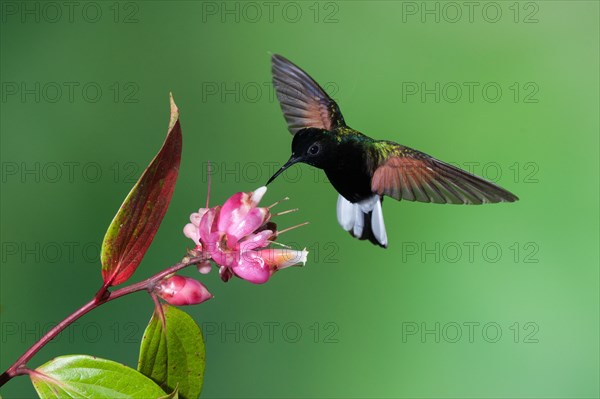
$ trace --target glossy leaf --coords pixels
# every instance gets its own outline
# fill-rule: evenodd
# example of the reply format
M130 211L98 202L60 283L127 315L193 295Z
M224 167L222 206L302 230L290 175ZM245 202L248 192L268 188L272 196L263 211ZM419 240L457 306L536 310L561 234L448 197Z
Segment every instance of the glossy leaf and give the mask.
M151 243L166 212L172 196L178 174L181 156L182 144L182 137L178 109L171 96L171 113L167 137L162 147L128 195L110 225L103 240L101 253L102 273L105 286L117 285L123 283L133 274ZM139 144L144 145L145 139Z
M185 399L195 399L199 397L202 388L205 365L205 349L201 331L195 321L185 312L169 305L162 304L162 312L164 319L164 325L160 312L155 311L146 330L142 339L138 366L138 370L152 379L168 392L173 391L177 386L179 393L179 397Z
M166 393L153 381L141 373L124 365L112 361L84 355L71 355L58 357L43 365L29 375L38 394L42 399L83 398L119 398L142 399L165 397Z

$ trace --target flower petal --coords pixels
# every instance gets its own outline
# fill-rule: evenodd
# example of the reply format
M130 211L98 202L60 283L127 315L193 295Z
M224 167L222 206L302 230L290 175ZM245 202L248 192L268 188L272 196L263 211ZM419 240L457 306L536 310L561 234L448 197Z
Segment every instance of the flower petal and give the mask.
M236 223L227 226L226 231L228 235L228 240L232 245L235 242L252 233L264 224L270 217L270 211L266 208L253 208L242 218Z
M219 217L218 230L224 232L228 232L238 238L250 233L260 226L262 223L258 224L254 229L250 230L250 227L244 227L245 223L244 221L250 212L254 210L268 189L263 186L251 193L239 192L233 195L224 203ZM269 210L265 208L263 211L256 211L252 216L250 223L255 222L257 218L265 220ZM239 232L234 233L230 229L238 230L243 229L247 234L242 234Z
M204 215L209 209L207 208L200 208L198 212L192 213L190 216L190 222L194 224L195 226L199 226L201 220Z
M308 253L305 249L300 251L289 249L266 249L264 250L258 251L258 254L272 270L279 270L293 265L300 264L305 265Z
M216 221L217 217L220 213L220 206L215 206L217 207L210 208L203 216L200 222L199 229L199 233L201 242L206 246L210 243L211 233L216 230Z
M262 230L261 232L254 234L250 235L246 237L235 246L236 250L243 252L253 250L257 248L261 248L266 247L269 243L270 238L274 235L273 231L269 230Z
M251 208L252 203L249 200L249 194L242 192L238 192L230 197L223 205L219 216L218 227L218 231L226 232L228 227L234 224L238 224L246 215Z
M225 244L224 240L224 236L219 232L213 232L207 242L205 247L209 253L214 262L221 266L230 267L237 263L239 256L239 252L231 249Z
M184 235L194 241L195 244L198 245L200 244L200 237L199 230L197 226L191 223L189 223L184 226L183 231Z
M267 282L270 277L271 273L268 266L262 258L254 251L245 251L236 265L232 269L233 273L239 277L254 284L261 284Z

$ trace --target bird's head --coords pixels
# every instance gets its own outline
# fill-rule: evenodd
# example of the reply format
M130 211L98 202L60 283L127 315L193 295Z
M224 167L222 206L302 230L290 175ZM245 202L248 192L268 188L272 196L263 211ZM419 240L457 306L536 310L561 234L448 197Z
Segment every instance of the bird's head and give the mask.
M268 180L267 185L277 177L286 169L296 163L300 162L305 163L318 168L324 169L331 165L335 162L334 157L335 138L332 133L324 129L314 128L307 128L299 130L294 136L292 143L292 154L289 160Z

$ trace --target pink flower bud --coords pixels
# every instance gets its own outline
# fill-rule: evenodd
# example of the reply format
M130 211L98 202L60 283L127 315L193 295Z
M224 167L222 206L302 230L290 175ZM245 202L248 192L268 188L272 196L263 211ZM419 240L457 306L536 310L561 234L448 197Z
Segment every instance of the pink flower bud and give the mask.
M220 266L219 270L219 274L222 281L225 282L229 281L233 275L233 273L230 268L229 268L225 266Z
M210 261L208 259L197 264L197 270L202 274L209 274L212 269L212 265Z
M194 279L177 275L170 276L172 277L164 279L154 288L154 292L160 297L170 304L178 306L199 304L213 297L206 287L198 281Z

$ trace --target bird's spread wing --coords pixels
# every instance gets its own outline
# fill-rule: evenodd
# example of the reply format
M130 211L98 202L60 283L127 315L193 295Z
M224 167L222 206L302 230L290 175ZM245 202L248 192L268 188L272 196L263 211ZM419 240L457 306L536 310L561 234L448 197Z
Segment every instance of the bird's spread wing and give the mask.
M273 84L290 132L294 134L301 129L311 127L332 130L340 126L344 126L344 121L338 106L312 78L300 68L285 58L277 54L272 56L272 66Z
M516 196L504 189L486 180L438 160L426 154L399 145L376 169L371 180L372 191L380 195L386 195L399 200L403 200L437 203L464 204L476 204L506 202L513 202L519 199Z

